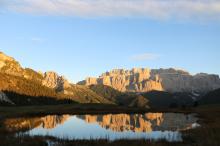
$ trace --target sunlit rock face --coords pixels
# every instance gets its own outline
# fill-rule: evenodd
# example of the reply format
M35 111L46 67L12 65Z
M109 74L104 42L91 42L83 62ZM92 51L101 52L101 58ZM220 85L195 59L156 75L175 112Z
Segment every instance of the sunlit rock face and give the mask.
M68 120L70 116L68 115L64 115L60 116L56 115L50 115L48 116L42 117L24 118L20 118L8 119L4 121L4 126L7 131L15 132L18 131L24 131L28 130L41 126L46 129L52 129L56 127L57 125L62 124L67 120Z
M169 69L161 69L157 70L152 70L151 72L152 76L157 75L158 75L161 80L161 83L165 91L176 92L208 92L218 88L220 88L220 79L218 75L206 74L202 73L194 75L191 75L187 72L179 70Z
M63 91L65 89L70 87L71 86L69 82L64 78L66 77L60 76L58 74L54 72L46 72L44 75L44 80L43 78L42 84L47 87L55 89L59 91Z
M124 92L146 92L154 90L160 91L177 92L207 92L215 89L220 88L220 80L218 75L200 74L194 75L194 76L185 71L169 68L171 69L155 69L139 68L135 68L131 70L116 69L109 72L103 73L100 77L96 78L87 78L86 80L79 82L79 84L88 85L100 84L105 85L112 87L117 90Z
M55 89L59 91L64 91L64 89L68 88L71 86L69 82L66 80L64 76L59 76L57 73L53 72L47 72L43 74L44 73L34 71L34 70L27 68L22 68L22 67L14 58L10 57L5 54L1 52L0 53L0 72L3 73L11 75L16 76L22 77L29 80L32 80L40 82L43 85L47 87Z
M8 56L1 52L0 53L0 71L8 74L18 76L22 76L23 74L23 70L19 63L13 58Z
M146 92L154 90L158 90L162 92L163 88L159 79L160 78L154 77L156 78L151 78L149 69L137 69L135 68L130 71L128 70L119 69L110 71L103 74L98 78L88 78L84 81L83 81L78 84L90 85L97 84L101 84L106 85L112 87L117 90L124 92L126 91L133 92Z
M22 67L19 62L14 59L15 58L10 57L5 54L1 52L0 53L0 72L5 74L21 77L25 79L37 81L41 82L41 81L43 77L41 73L40 75L40 73L33 70L29 68L22 68Z
M113 114L94 116L96 115L91 115L77 116L77 117L82 119L89 123L97 123L104 128L109 129L113 131L120 132L128 131L141 132L162 131L168 130L173 131L182 130L186 130L192 127L192 123L194 123L198 120L193 115L189 115L170 113L162 114L164 113L148 113L143 115L139 114L129 115L125 114L121 114L113 115Z

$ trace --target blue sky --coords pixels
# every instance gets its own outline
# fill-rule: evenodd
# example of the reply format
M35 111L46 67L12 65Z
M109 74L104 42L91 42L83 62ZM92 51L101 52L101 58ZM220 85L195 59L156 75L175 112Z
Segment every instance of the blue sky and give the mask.
M43 71L53 70L65 76L72 81L76 82L90 76L97 76L106 71L116 68L121 68L130 69L134 67L163 68L173 67L187 70L193 74L201 72L220 74L220 2L213 0L178 1L170 0L165 1L159 0L139 0L135 1L127 0L118 0L117 2L113 0L62 0L19 0L2 0L0 3L0 50L18 60L23 66Z

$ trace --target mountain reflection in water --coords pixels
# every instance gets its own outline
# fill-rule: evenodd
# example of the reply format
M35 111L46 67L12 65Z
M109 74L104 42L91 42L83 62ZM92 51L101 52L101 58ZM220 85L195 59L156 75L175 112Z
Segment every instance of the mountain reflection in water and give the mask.
M117 114L95 115L50 115L43 117L21 118L12 119L8 119L4 121L4 126L7 131L16 132L32 135L46 135L53 136L58 138L79 139L103 139L107 138L111 140L122 139L137 139L141 138L154 140L163 139L170 141L181 141L181 131L191 129L199 125L196 123L198 119L192 114L187 115L183 114L171 113L147 113L145 114Z

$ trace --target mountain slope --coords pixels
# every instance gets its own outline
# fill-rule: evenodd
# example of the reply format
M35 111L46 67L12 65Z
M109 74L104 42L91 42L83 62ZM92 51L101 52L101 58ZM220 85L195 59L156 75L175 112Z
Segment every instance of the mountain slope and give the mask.
M62 93L63 93L72 97L74 97L74 100L80 103L100 103L113 104L115 103L111 101L90 89L89 87L80 85L71 85L70 87L65 89Z
M104 85L90 85L89 88L101 96L102 96L118 104L119 105L135 107L157 108L180 107L184 107L188 106L190 107L194 105L195 101L196 101L200 98L199 95L194 95L191 93L180 93L182 92L176 93L172 93L161 91L153 91L142 93L133 93L121 92L116 90L111 87Z
M130 103L129 106L132 107L137 107L146 108L150 108L149 104L149 100L144 97L140 95L139 95L133 99Z
M124 93L116 90L111 87L104 85L90 85L89 88L101 96L104 97L109 100L117 104L122 106L137 107L141 107L148 108L148 100L145 98L143 96L132 93Z
M195 101L190 93L172 93L161 91L153 91L149 92L140 94L150 102L148 103L151 108L159 108L163 107L167 108L168 107L172 108L177 107L184 107L189 106L189 107L193 106L193 105Z
M108 86L104 85L90 85L89 88L93 91L101 96L102 96L109 100L113 102L117 102L117 98L121 97L122 96L128 96L130 95L126 95L126 94L116 90Z
M208 93L203 97L202 98L199 102L201 104L219 104L220 102L220 88L218 89L217 89Z

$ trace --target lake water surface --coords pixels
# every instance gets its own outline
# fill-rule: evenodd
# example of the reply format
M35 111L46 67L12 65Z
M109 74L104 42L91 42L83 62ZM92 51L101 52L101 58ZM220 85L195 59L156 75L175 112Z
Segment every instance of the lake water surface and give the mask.
M197 119L194 114L184 115L186 114L172 113L147 113L143 114L116 114L94 115L50 115L42 117L20 118L10 119L4 120L5 128L9 131L16 131L17 134L25 134L33 136L37 135L44 136L53 136L57 138L74 139L107 139L111 140L124 139L139 139L160 140L162 139L171 142L182 141L182 131L188 130L199 126L197 123Z

